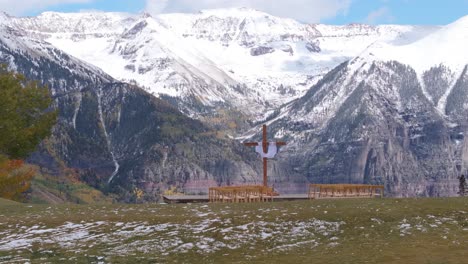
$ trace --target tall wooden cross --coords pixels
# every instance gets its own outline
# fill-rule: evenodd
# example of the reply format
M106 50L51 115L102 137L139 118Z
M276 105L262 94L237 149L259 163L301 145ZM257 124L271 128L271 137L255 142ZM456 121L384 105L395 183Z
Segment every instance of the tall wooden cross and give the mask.
M265 125L263 125L262 130L262 143L263 152L266 153L267 153L269 141L268 143L267 138L267 126ZM263 159L263 185L266 186L267 186L267 159L265 156ZM256 142L244 142L243 144L246 146L250 146L250 147L254 146L258 146L258 143ZM276 145L278 146L282 146L286 145L286 142L278 141L276 141Z

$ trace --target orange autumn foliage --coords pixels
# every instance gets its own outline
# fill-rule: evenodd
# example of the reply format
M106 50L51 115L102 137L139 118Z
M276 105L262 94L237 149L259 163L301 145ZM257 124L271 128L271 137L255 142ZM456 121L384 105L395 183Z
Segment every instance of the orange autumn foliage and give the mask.
M25 165L23 160L4 160L0 162L0 197L8 199L19 199L22 193L26 191L30 188L30 181L36 172L31 168Z

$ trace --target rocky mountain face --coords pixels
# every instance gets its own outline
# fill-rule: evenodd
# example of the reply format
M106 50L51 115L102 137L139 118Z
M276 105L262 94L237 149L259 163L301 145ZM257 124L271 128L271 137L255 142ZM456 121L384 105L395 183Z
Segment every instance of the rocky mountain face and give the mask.
M397 62L379 63L371 63L364 72L354 73L355 77L347 80L346 76L352 75L347 62L324 77L330 82L320 82L304 97L290 105L287 110L287 114L271 122L271 128L279 134L285 135L294 143L289 146L289 157L279 166L290 170L288 174L305 176L309 182L339 183L343 182L356 183L385 184L388 193L397 196L443 196L456 194L458 185L457 176L466 170L462 160L466 153L463 146L465 142L463 136L466 131L466 118L455 124L438 111L424 95L415 73L411 68ZM330 97L330 93L345 94L340 102L331 102L322 112L318 112L319 105Z
M235 182L255 182L258 170L253 153L249 152L238 142L217 137L215 132L200 122L185 116L170 104L155 97L135 86L117 81L100 70L68 55L41 40L34 40L7 26L3 26L0 31L0 62L8 64L10 68L25 74L27 78L40 80L51 88L55 102L55 106L59 111L59 118L51 137L43 142L37 152L30 157L30 161L48 169L59 178L67 168L77 172L80 180L102 191L116 193L120 201L135 201L134 188L142 189L145 195L141 199L148 201L157 200L162 192L172 187L194 193L205 191L208 184L213 186Z
M458 190L458 176L467 172L467 141L465 137L468 128L467 81L468 57L460 48L468 43L468 36L465 29L468 24L465 17L427 37L408 45L390 46L386 44L377 44L368 48L357 57L336 67L308 91L305 96L290 103L270 117L269 123L276 136L289 138L293 143L288 146L288 157L277 165L280 171L285 171L294 178L303 177L312 182L340 183L338 182L385 184L387 192L395 196L440 196L455 195ZM433 40L456 39L458 42L438 43L436 48ZM424 59L428 52L420 47L431 48L433 56ZM434 61L434 57L444 59Z

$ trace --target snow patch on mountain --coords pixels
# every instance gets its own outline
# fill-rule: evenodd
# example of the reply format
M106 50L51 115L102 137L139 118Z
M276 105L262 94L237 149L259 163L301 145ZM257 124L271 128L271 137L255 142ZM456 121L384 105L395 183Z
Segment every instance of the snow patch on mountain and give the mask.
M451 81L448 88L440 99L437 105L437 108L440 113L445 113L445 110L447 106L447 100L449 96L452 92L454 87L455 87L457 80L464 77L463 76L464 68L458 68L456 73L452 76L454 76ZM468 64L468 58L465 63Z
M406 45L392 45L391 43L379 42L374 44L362 54L373 60L378 60L389 61L394 60L409 65L416 70L419 75L428 70L432 67L442 64L456 71L460 71L468 62L468 54L466 51L468 44L468 15L448 25L441 28L421 39Z
M374 26L355 24L336 26L304 24L291 19L279 18L250 8L233 8L227 9L204 10L194 14L164 14L153 18L147 14L135 15L120 13L65 13L46 12L37 17L19 18L3 18L29 36L41 38L68 53L100 68L116 79L138 83L156 96L165 95L182 98L192 96L209 107L219 103L228 103L260 120L264 118L264 113L272 111L282 105L300 97L329 71L339 64L355 57L373 43L380 42L398 44L413 42L434 31L438 27L423 27L390 25Z

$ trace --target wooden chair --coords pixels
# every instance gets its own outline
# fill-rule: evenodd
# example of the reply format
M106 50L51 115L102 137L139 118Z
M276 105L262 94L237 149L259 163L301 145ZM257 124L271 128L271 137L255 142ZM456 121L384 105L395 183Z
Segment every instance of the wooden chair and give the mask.
M261 189L260 195L261 197L261 201L265 202L266 201L273 201L273 199L274 193L273 188L267 187L262 186Z

